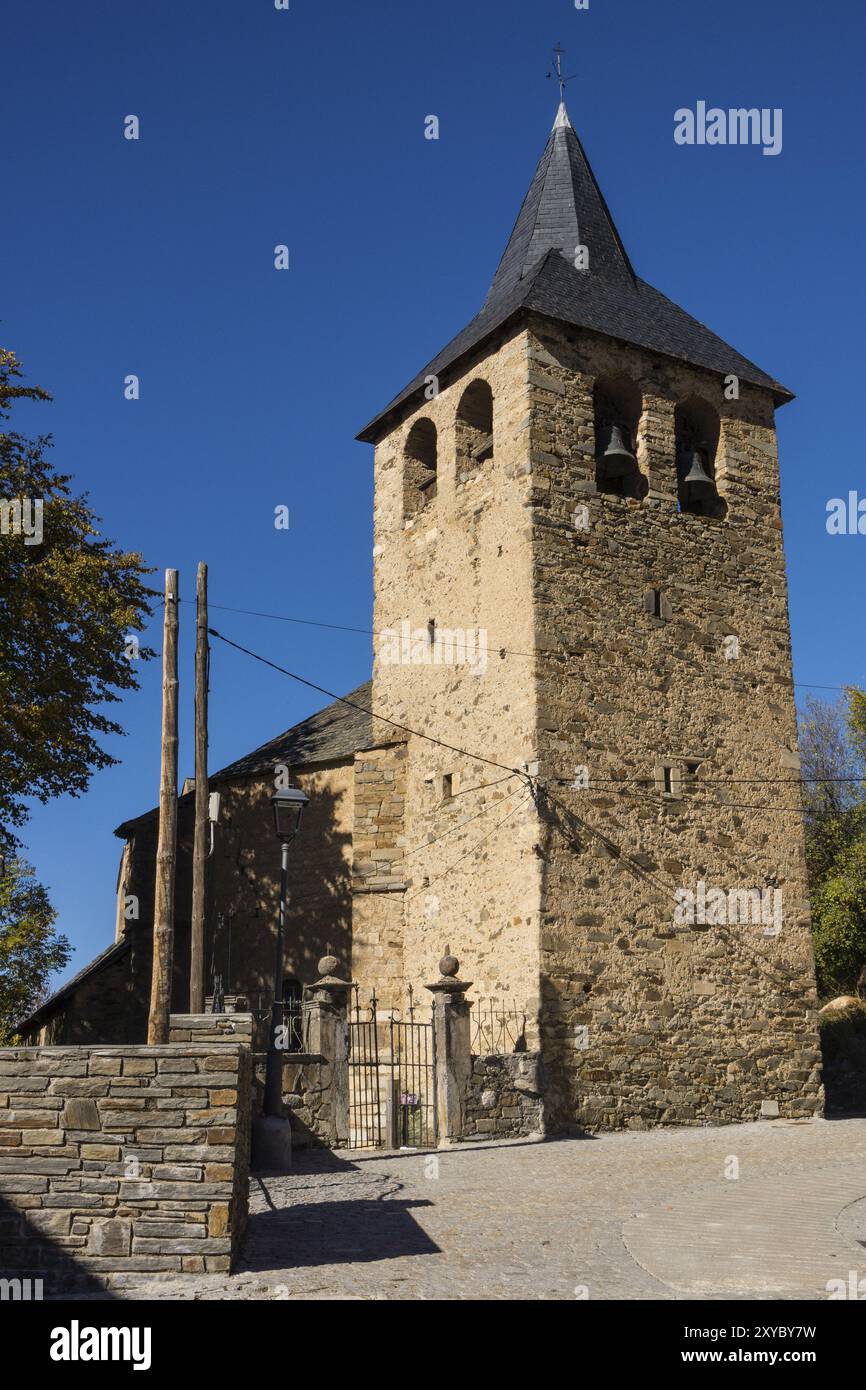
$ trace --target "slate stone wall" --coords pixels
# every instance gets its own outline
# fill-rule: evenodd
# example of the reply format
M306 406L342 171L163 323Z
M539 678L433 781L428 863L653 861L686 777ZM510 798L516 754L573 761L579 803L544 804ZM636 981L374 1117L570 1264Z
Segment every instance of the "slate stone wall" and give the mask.
M539 322L531 346L536 369L530 394L536 645L572 655L537 658L538 754L549 797L542 796L542 1040L553 1124L601 1128L756 1120L765 1101L778 1104L781 1115L805 1116L821 1110L822 1095L785 573L773 404L769 393L741 384L738 398L726 399L722 377L594 335ZM641 395L637 456L647 493L641 498L598 490L592 386L608 373L626 376ZM698 396L721 420L714 470L724 515L698 516L678 508L675 421L677 404ZM699 880L709 889L779 891L783 916L777 934L767 934L760 921L676 923L677 889L696 891ZM579 767L588 769L587 789L568 786ZM658 769L666 762L675 770L669 795ZM646 600L654 590L661 592L660 614Z
M206 1013L201 1015L193 1014L172 1014L170 1020L169 1043L181 1043L242 1042L251 1047L253 1034L253 1016L249 1013L226 1013L218 1014Z
M45 1279L45 1294L59 1294L85 1280L111 1284L112 1276L141 1271L170 1274L230 1270L246 1221L250 1126L251 1059L248 1046L235 1042L138 1047L0 1048L0 1274L34 1271Z
M506 768L532 770L532 794L518 775L497 783L489 766L409 736L406 761L403 977L420 992L446 942L457 951L476 990L526 1014L528 1043L545 1054L545 1123L554 1130L747 1121L775 1107L786 1117L820 1113L823 1096L810 928L773 396L770 392L678 360L538 316L481 347L378 441L376 450L375 629L381 633L408 617L413 628L484 628L490 640L486 671L395 663L376 652L373 707L412 728L428 729L451 748L477 750ZM636 397L635 448L640 480L618 495L597 475L594 390L614 376ZM769 936L756 921L676 923L677 890L697 892L700 881L710 890L782 893L782 929ZM677 422L686 407L709 419L717 495L711 516L680 508ZM479 376L493 389L493 455L472 468L461 467L458 433L461 393ZM439 431L436 496L406 519L403 482L410 431L428 417ZM575 788L576 770L586 768L590 784Z
M293 1148L320 1147L333 1147L332 1127L333 1103L331 1088L333 1068L326 1059L312 1054L288 1054L284 1060L283 1073L283 1101L291 1124Z
M543 1085L541 1054L535 1053L478 1056L473 1058L471 1075L464 1102L464 1139L501 1139L543 1134L544 1125L542 1093Z
M399 743L371 749L355 755L352 887L353 891L351 977L359 985L362 999L374 987L382 1009L399 1006L402 996L402 960L406 838L404 832L405 786L407 758L405 744ZM377 724L375 732L384 739L388 729Z
M335 1147L332 1121L334 1110L332 1090L332 1066L328 1059L314 1053L284 1053L283 1059L282 1099L285 1113L291 1124L293 1149L316 1147L326 1148ZM252 1106L254 1115L262 1113L267 1059L265 1053L254 1053L253 1058Z

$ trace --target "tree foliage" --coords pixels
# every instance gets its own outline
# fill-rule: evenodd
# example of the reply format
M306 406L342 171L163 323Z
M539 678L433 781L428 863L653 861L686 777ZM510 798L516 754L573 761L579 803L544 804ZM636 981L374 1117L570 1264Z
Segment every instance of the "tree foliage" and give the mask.
M47 459L51 436L28 438L14 431L0 431L0 499L42 499L42 543L27 544L6 518L0 540L0 850L20 843L12 830L26 821L26 797L45 800L60 793L80 794L87 788L92 773L116 762L101 741L123 731L104 708L138 685L134 664L127 655L127 636L144 628L153 591L144 586L145 569L140 554L120 551L99 533L98 519L85 496L73 495L70 476L57 473ZM16 402L50 400L41 388L21 385L21 368L14 353L0 348L0 428L9 419ZM145 658L154 654L144 647L139 654Z
M15 1025L37 1007L47 995L49 975L67 965L71 955L69 941L53 929L56 916L44 887L37 882L30 866L17 858L6 862L0 877L0 1045L8 1044L14 1037Z
M866 995L866 693L856 687L847 687L842 699L833 704L809 697L801 717L800 738L804 784L807 858L819 992L824 997L857 991Z

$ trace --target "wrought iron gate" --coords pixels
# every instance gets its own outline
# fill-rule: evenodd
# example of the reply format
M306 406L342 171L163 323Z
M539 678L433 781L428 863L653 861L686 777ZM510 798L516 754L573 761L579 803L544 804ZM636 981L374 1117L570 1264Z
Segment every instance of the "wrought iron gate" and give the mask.
M392 1013L390 1020L390 1033L394 1130L392 1141L396 1147L428 1148L435 1147L437 1140L435 1093L435 1043L432 1023L416 1022L410 985L408 1020L400 1020Z
M366 1018L361 1008L356 986L354 1012L350 1016L348 1026L349 1148L383 1147L385 1130L382 1118L381 1083L376 1012L377 1000L373 991Z
M412 990L410 986L406 1018L400 1017L401 1010L391 1010L386 1021L379 1023L376 1016L377 1000L373 992L367 1010L361 1008L356 990L355 1005L349 1020L349 1148L385 1147L428 1148L436 1146L435 1069L435 1050L433 1023L417 1021Z

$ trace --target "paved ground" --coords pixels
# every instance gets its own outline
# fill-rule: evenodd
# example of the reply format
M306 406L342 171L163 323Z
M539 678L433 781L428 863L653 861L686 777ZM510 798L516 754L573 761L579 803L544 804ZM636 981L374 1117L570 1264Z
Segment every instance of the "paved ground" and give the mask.
M581 1139L476 1145L428 1154L353 1155L298 1154L292 1175L252 1180L250 1221L244 1261L237 1275L160 1280L129 1276L124 1296L135 1298L274 1299L520 1299L826 1298L830 1279L866 1278L866 1118L613 1134Z

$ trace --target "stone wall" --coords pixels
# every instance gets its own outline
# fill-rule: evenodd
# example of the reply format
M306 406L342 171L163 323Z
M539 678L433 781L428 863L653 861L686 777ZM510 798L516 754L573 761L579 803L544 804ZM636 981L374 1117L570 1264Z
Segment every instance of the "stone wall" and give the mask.
M205 958L207 965L206 994L212 991L211 967L221 975L225 994L243 996L259 1017L268 1018L273 987L274 937L279 907L280 853L274 835L271 802L274 777L247 777L220 784L221 806L208 868L208 901ZM316 979L315 964L328 948L351 960L352 904L351 880L354 772L351 758L315 767L291 770L292 780L310 797L302 832L293 848L285 938L284 973L304 984ZM125 924L130 953L110 988L98 976L59 1009L49 1042L142 1042L146 1036L152 954L153 889L156 846L156 816L152 814L125 828L130 836L122 857L119 893L133 897L136 915ZM189 953L193 800L182 797L178 810L178 848L175 896L176 929L172 1005L174 1012L189 1008Z
M27 1046L67 1045L103 1043L134 1043L146 1037L146 1014L135 997L133 986L133 942L127 934L106 956L106 961L85 978L43 1015L38 1016L33 1025L21 1031L21 1042Z
M57 1294L83 1280L110 1284L113 1276L132 1272L173 1273L230 1270L246 1221L250 1123L250 1052L244 1044L224 1042L143 1047L5 1048L0 1058L0 1271L36 1270L44 1279L46 1293Z
M824 1063L824 1075L828 1114L866 1114L866 1002L851 1000L847 1007L826 1006L821 1010L819 1021Z
M333 1068L326 1059L310 1054L286 1054L283 1069L283 1102L291 1124L293 1148L332 1147L334 1142L332 1130L333 1110L332 1082Z
M821 1108L821 1083L798 762L773 407L769 393L742 384L739 399L724 399L722 377L584 332L538 323L531 348L537 367L532 393L534 595L538 648L567 649L573 659L538 657L539 755L543 797L542 1036L554 1123L601 1127L750 1120L759 1117L763 1101L778 1102L782 1115L808 1115ZM596 377L622 372L637 386L643 401L637 453L647 492L641 500L597 489L592 392ZM725 515L711 518L678 510L674 428L675 404L698 395L721 417L715 472ZM761 923L678 924L674 919L677 889L696 890L700 880L709 888L780 890L783 920L778 935L766 934ZM659 768L668 762L675 772L672 794L665 794ZM567 785L579 766L589 773L585 791ZM646 594L662 593L661 616L654 615ZM575 529L578 506L588 508L588 527ZM728 659L730 635L740 643L737 659Z
M402 996L403 956L403 910L405 890L405 787L407 756L405 742L362 751L355 756L353 861L352 868L352 938L351 975L365 996L373 986L384 1008L399 1006Z
M778 472L773 395L743 382L732 396L720 374L540 317L485 343L376 443L375 630L442 628L484 628L489 635L486 671L375 657L373 709L443 741L537 775L534 801L519 777L498 783L493 768L410 736L406 754L403 981L422 986L446 942L458 949L477 992L528 1014L528 1042L544 1049L549 1126L595 1128L750 1120L775 1103L783 1116L816 1114L822 1101ZM596 474L593 386L608 374L628 378L638 398L636 449L642 480L631 496L599 489ZM719 416L714 470L721 503L712 517L679 509L674 414L691 397ZM673 921L678 889L697 892L699 882L722 891L781 891L784 921L778 934L765 934L762 922L684 926ZM493 388L493 454L471 468L458 459L459 397L479 377ZM437 426L438 460L436 492L407 517L403 489L409 431L423 417ZM584 766L590 778L586 791L569 785Z
M542 1063L540 1052L515 1054L478 1056L473 1058L471 1076L464 1100L464 1139L498 1139L540 1135L544 1132Z
M282 1102L291 1126L293 1149L335 1147L333 1128L334 1107L332 1089L333 1067L329 1060L318 1054L285 1052L283 1056L282 1091ZM253 1079L252 1106L254 1115L262 1113L266 1070L266 1054L257 1052L253 1056Z
M202 1044L214 1042L239 1042L251 1047L253 1034L253 1018L249 1013L226 1013L218 1014L206 1013L201 1015L193 1014L172 1014L170 1018L169 1042Z
M375 509L374 711L505 765L502 770L417 737L408 739L405 778L405 878L402 964L404 988L411 982L418 998L449 941L470 964L477 993L495 996L526 1013L533 1033L538 1010L540 864L533 853L536 820L524 781L507 773L535 756L535 691L531 658L500 654L504 647L531 654L533 641L532 553L526 506L529 495L529 364L526 333L516 330L487 345L438 382L438 394L422 403L377 443ZM414 423L428 417L436 426L438 460L435 496L407 519L404 506L405 451ZM494 452L474 465L458 458L460 401L465 390L479 379L488 382L493 394ZM452 643L453 661L423 664L424 635L432 618L438 632L486 633L486 661L461 660ZM422 637L404 653L382 637L390 631L401 636L404 619Z

